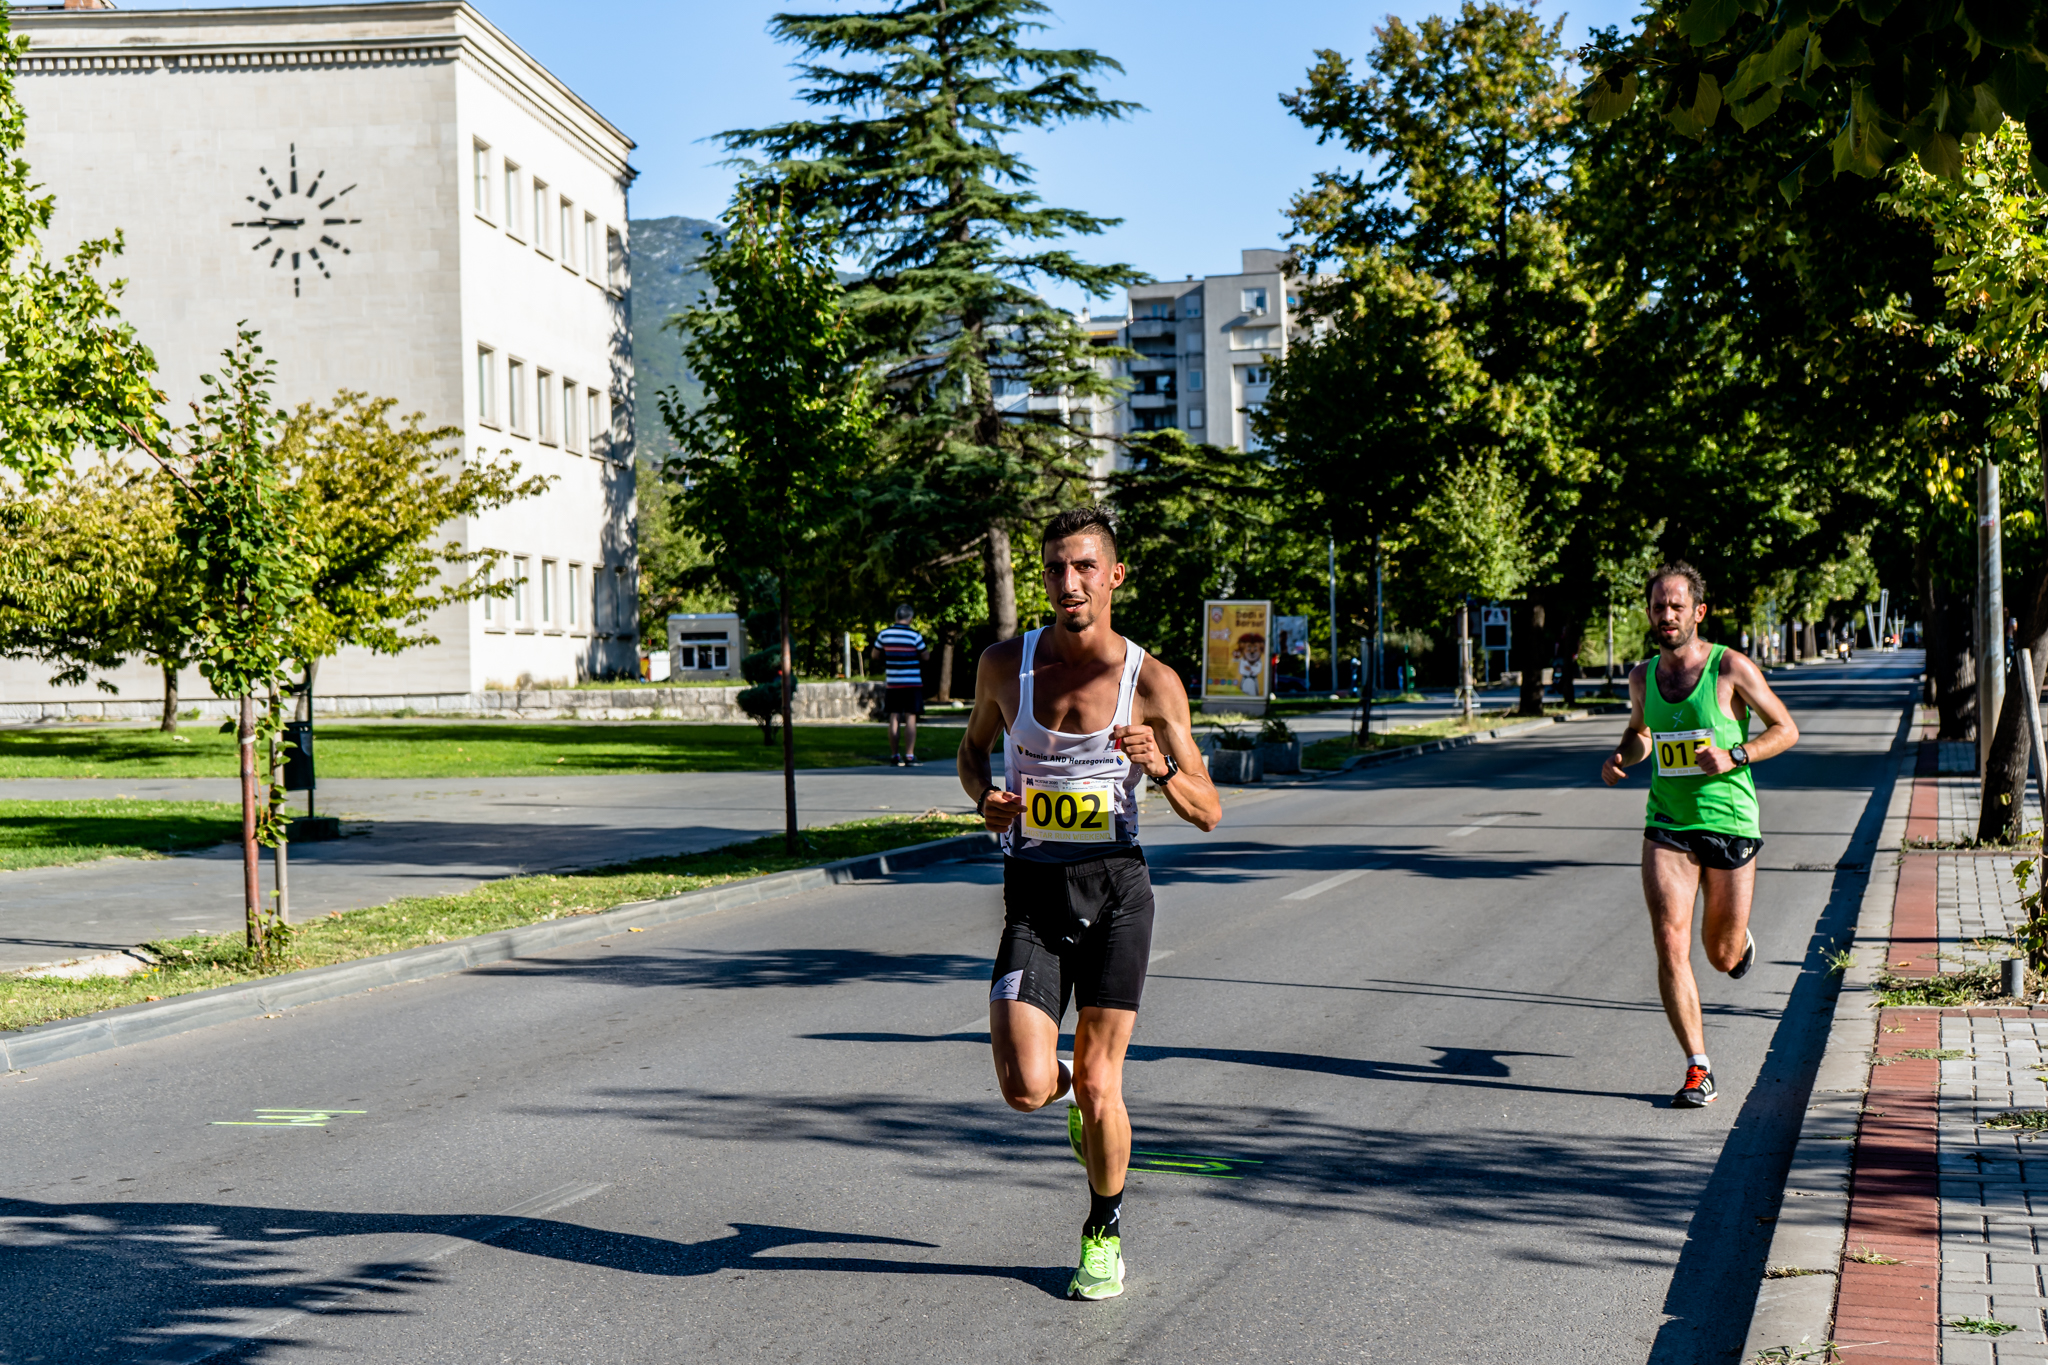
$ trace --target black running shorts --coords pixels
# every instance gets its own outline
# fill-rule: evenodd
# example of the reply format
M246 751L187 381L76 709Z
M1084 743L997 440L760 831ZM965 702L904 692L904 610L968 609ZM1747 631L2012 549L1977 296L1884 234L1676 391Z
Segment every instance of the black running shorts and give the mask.
M1725 834L1709 830L1670 830L1654 827L1645 827L1644 835L1649 842L1684 853L1693 855L1701 867L1719 870L1735 870L1755 860L1763 845L1762 839Z
M885 689L883 708L884 715L901 715L916 716L924 714L924 690L922 686L888 685Z
M1071 998L1079 1006L1138 1010L1150 953L1155 906L1147 866L1139 849L1131 847L1112 855L1064 864L1004 857L1004 928L992 975L991 1002L1009 998L1034 1005L1059 1022Z

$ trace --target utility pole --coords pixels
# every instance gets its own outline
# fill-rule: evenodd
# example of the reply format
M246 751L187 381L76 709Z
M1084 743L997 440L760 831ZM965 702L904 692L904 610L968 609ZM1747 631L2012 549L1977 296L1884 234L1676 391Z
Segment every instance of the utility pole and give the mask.
M1376 534L1374 541L1374 627L1372 643L1370 684L1376 691L1383 686L1383 640L1384 628L1383 605L1383 560L1380 539Z
M1608 580L1606 597L1606 648L1605 693L1612 697L1614 688L1615 657L1613 616L1612 581Z
M1474 715L1474 693L1472 643L1470 627L1471 615L1470 601L1461 602L1458 621L1459 671L1460 682L1459 687L1462 718L1469 723Z
M1328 540L1330 649L1330 683L1333 696L1340 693L1339 664L1340 649L1337 610L1337 586L1334 535L1331 534Z
M2002 704L2005 669L1999 479L1996 465L1987 459L1980 466L1978 482L1978 562L1977 627L1978 751L1980 780L1987 770L1992 738Z

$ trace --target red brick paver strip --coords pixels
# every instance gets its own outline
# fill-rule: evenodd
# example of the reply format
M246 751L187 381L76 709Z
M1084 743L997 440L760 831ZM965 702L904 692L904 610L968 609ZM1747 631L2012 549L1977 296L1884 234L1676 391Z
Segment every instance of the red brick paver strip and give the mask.
M1845 1361L1940 1361L1940 1215L1936 1120L1939 1068L1935 1061L1899 1056L1906 1049L1935 1049L1939 1039L1939 1010L1894 1008L1882 1013L1878 1065L1874 1067L1856 1146L1846 1247L1850 1255L1866 1249L1899 1261L1894 1266L1844 1259L1835 1318L1834 1339ZM1932 919L1932 880L1926 898ZM1899 901L1906 901L1903 876ZM1910 858L1909 864L1934 859Z

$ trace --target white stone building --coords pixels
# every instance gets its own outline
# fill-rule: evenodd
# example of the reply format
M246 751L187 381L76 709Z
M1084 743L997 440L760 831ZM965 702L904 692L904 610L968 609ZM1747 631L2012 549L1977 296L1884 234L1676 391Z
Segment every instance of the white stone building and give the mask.
M433 425L460 425L466 453L508 451L524 471L554 478L548 494L449 528L451 539L504 551L525 582L512 600L446 609L429 626L441 643L382 658L352 648L321 668L320 693L442 706L490 687L636 672L632 364L628 328L627 205L632 141L464 3L422 2L192 10L13 9L10 23L32 43L16 79L28 116L27 160L59 206L47 248L122 230L128 247L114 270L129 281L120 307L156 355L172 412L180 412L243 318L261 331L283 404L328 400L342 387L393 397ZM91 708L102 693L49 687L42 665L0 661L0 703L70 698ZM138 661L116 677L123 702L149 703L162 689L155 671ZM189 676L180 691L203 697L203 680Z

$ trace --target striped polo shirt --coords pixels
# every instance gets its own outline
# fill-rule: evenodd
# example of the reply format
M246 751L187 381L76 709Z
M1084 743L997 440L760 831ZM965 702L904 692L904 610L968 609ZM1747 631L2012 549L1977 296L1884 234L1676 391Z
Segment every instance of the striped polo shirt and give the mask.
M879 631L874 641L884 654L886 685L892 687L922 687L923 683L919 654L926 648L926 639L918 630L906 625L892 625Z

